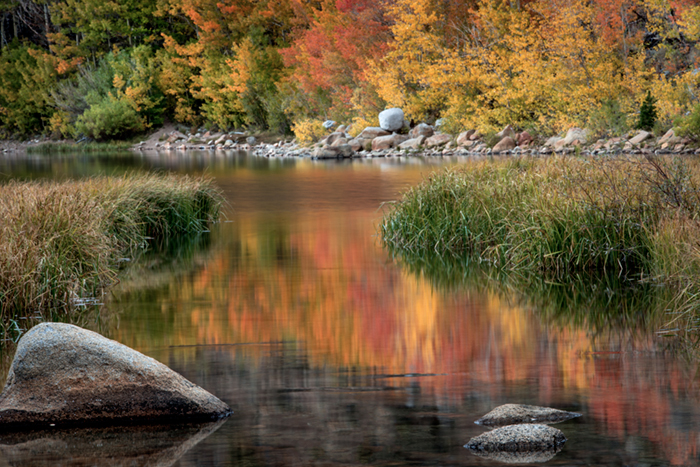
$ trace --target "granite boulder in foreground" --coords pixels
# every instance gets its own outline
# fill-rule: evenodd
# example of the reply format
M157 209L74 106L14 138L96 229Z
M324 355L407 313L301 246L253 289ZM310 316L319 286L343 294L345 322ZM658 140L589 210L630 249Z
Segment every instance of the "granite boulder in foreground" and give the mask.
M233 413L228 405L159 362L117 342L90 331L72 325L59 323L44 323L34 327L23 336L19 343L8 376L7 383L0 397L0 428L18 425L75 424L79 423L112 424L218 419Z
M558 452L567 440L563 433L557 429L546 425L534 424L522 424L502 427L487 432L471 439L464 447L475 452L511 452L530 453L546 451Z
M497 407L474 423L487 426L500 426L524 423L556 423L581 416L579 413L571 412L545 407L515 404L507 404Z

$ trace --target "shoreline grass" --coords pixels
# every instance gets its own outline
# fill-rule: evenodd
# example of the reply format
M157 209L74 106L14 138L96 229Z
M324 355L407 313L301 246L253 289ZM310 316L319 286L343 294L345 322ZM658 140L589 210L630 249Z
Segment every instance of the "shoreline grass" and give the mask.
M141 174L118 177L96 177L79 181L57 182L9 182L0 186L0 325L5 332L10 324L21 317L70 312L78 306L82 298L93 297L101 290L115 283L121 262L137 255L152 242L166 242L174 237L206 231L208 224L218 218L222 197L210 179L175 175Z
M683 312L700 309L700 164L697 160L649 156L604 158L553 157L545 159L522 158L504 161L486 161L448 170L432 175L421 184L405 193L402 199L391 206L379 227L380 235L385 246L402 256L410 257L433 256L447 261L485 264L500 271L527 276L537 275L547 280L564 281L574 275L594 277L612 275L624 280L663 283L675 288L674 310Z

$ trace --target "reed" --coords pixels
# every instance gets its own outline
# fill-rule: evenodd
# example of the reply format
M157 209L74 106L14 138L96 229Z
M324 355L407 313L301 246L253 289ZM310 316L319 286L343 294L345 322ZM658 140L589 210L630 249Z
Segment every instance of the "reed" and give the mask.
M21 317L71 312L82 298L94 296L102 289L115 283L120 264L124 257L134 257L151 243L206 230L209 223L217 219L222 198L210 179L167 175L148 174L117 177L96 177L80 181L56 182L10 182L0 186L0 313L1 330L7 330L10 323Z
M610 158L602 159L563 157L482 162L444 171L431 176L419 186L411 189L388 210L380 226L381 237L388 247L407 256L431 256L487 264L503 271L538 275L553 280L561 280L573 275L612 275L624 279L662 281L686 292L676 297L687 307L697 308L700 300L690 299L700 291L700 251L697 240L700 236L700 167L696 161L651 156L638 158Z

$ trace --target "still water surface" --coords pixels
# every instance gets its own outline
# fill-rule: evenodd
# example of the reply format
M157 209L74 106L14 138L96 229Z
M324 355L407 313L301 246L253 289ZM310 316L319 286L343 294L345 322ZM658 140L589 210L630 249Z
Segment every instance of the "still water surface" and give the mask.
M667 341L656 333L665 317L648 317L643 300L614 299L589 311L573 298L551 306L547 293L532 301L524 292L468 280L444 281L398 264L378 243L375 230L384 204L440 166L470 162L465 159L379 159L341 163L257 158L243 154L220 156L196 153L177 156L130 154L119 157L26 157L0 161L0 179L68 178L156 169L213 176L228 200L224 220L194 242L172 246L168 255L149 255L130 267L99 313L99 318L82 319L81 323L163 362L230 404L235 415L217 426L146 427L139 430L91 430L23 435L0 444L0 465L351 466L504 465L474 456L461 446L485 430L472 422L502 403L525 403L578 411L584 416L558 425L570 441L547 465L694 465L700 463L700 397L696 363L667 350Z

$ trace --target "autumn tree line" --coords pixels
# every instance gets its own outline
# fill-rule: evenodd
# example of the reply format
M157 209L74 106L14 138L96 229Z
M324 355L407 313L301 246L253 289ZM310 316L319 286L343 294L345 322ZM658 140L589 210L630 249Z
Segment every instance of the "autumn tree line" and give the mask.
M57 137L126 138L169 120L196 127L268 129L275 132L304 131L326 119L362 125L375 123L377 113L387 107L401 107L410 120L433 122L440 117L450 132L473 127L488 132L507 124L538 132L557 132L574 125L612 134L629 130L647 93L654 97L659 126L700 119L698 100L700 89L700 0L45 0L0 0L0 137L18 137L41 134Z

